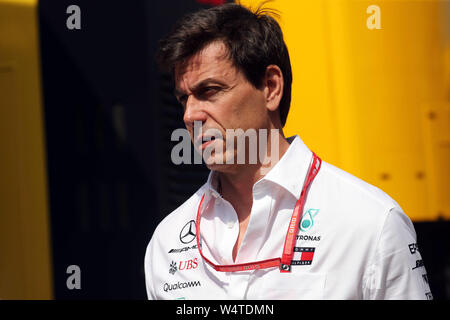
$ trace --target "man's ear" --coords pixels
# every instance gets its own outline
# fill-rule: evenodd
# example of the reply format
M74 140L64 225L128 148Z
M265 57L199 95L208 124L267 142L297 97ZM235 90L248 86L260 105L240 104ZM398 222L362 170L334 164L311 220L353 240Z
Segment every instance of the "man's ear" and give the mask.
M276 65L267 65L264 81L264 87L266 102L268 110L273 111L277 110L279 106L282 97L284 85L283 75L281 69Z

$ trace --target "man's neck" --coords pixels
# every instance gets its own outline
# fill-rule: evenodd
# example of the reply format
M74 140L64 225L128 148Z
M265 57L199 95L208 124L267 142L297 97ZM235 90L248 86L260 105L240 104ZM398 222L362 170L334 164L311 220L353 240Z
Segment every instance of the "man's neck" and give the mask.
M266 175L278 162L287 150L289 146L289 144L282 134L278 136L277 141L279 145L278 152L275 153L271 152L270 142L268 142L269 146L267 154L271 157L263 162L268 164L265 165L259 164L244 164L236 166L239 169L229 172L220 172L218 177L222 196L231 203L236 211L240 223L248 219L251 211L253 196L253 188L254 184Z
M232 252L233 261L235 261L247 228L250 221L250 217L253 201L253 188L254 184L268 173L278 162L287 150L289 146L281 131L277 131L277 136L268 135L266 158L258 164L244 164L234 166L232 170L225 172L220 172L218 177L221 189L222 196L231 203L237 214L239 222L239 234ZM278 152L273 152L275 148L271 148L271 141L278 144Z

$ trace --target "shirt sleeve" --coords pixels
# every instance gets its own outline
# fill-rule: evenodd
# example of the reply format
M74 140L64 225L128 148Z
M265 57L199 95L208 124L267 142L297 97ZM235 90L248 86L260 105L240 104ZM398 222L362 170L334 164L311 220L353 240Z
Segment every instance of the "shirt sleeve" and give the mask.
M363 292L365 299L390 299L394 300L407 299L421 300L426 299L432 299L432 295L429 287L427 273L417 244L416 235L412 222L403 212L400 207L393 207L387 215L383 228L381 232L373 259L366 271L366 277Z
M153 283L151 274L151 270L153 258L153 238L152 238L149 243L146 250L144 261L145 281L146 289L148 300L156 300L156 298Z

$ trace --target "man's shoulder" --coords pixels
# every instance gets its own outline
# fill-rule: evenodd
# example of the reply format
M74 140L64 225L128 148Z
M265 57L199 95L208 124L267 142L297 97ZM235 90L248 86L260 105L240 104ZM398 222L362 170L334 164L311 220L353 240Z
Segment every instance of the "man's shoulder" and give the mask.
M397 202L381 189L364 181L353 175L328 163L322 163L322 167L317 177L320 182L316 196L323 205L322 215L319 219L325 219L329 222L328 225L332 230L349 231L341 240L353 243L360 248L364 248L376 244L382 234L398 233L402 233L404 239L413 239L415 235L413 227L410 220ZM401 238L397 243L403 243ZM343 246L350 245L346 242Z
M321 170L324 174L324 180L326 187L335 189L340 191L339 195L344 198L351 198L355 200L361 200L365 203L372 205L391 208L399 206L393 198L392 198L385 192L379 188L335 166L323 161Z

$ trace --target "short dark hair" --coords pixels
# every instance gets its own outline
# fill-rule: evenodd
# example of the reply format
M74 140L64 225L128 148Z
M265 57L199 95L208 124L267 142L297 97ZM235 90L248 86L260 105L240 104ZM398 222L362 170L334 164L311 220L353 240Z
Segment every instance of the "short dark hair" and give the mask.
M177 64L182 63L214 41L223 41L227 48L229 58L238 69L242 71L249 82L257 88L261 88L267 66L272 64L278 66L282 71L284 83L283 93L279 107L281 123L284 127L288 114L291 100L291 93L292 73L289 55L280 26L274 18L267 14L268 10L259 8L254 12L238 4L228 3L223 5L202 10L188 14L179 20L170 33L159 42L159 50L157 54L157 59L161 67L173 74Z

